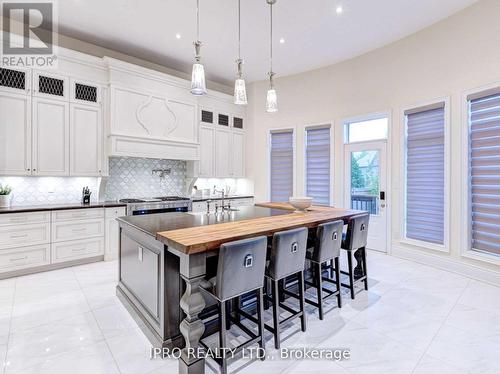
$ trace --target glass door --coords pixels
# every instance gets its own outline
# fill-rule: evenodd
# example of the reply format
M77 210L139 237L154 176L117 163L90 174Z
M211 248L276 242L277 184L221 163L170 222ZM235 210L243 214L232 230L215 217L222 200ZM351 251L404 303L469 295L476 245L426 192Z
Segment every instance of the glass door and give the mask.
M367 211L370 213L370 218L368 238L368 248L384 252L386 252L387 244L387 226L385 192L386 190L386 141L376 141L348 144L345 145L345 174L346 207L356 210Z

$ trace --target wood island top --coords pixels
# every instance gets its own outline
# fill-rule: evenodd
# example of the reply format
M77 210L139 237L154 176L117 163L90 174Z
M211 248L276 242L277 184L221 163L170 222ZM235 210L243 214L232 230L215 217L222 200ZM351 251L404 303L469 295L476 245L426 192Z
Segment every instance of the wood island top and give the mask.
M193 254L218 249L222 243L263 235L269 236L279 231L301 227L313 228L322 223L340 219L346 221L351 217L364 211L318 206L313 206L306 212L295 212L293 207L287 203L260 203L255 206L289 211L285 214L273 215L265 217L220 223L212 225L184 228L157 232L156 239L181 252L188 254Z

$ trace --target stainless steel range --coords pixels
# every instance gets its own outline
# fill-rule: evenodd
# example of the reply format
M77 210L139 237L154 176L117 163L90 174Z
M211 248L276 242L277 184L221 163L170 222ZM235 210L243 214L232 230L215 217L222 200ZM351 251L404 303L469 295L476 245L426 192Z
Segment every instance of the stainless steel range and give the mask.
M160 197L137 199L121 199L120 202L128 204L126 210L127 215L140 215L170 212L187 212L192 210L192 203L189 198L174 196L166 196L164 197Z

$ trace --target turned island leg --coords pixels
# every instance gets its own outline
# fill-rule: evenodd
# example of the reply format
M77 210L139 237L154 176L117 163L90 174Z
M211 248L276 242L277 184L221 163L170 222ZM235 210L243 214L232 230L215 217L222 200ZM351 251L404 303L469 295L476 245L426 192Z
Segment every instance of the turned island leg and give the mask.
M199 313L204 309L205 303L202 295L200 291L200 283L205 275L205 258L204 254L194 255L189 256L184 254L180 256L181 261L180 265L181 277L186 283L186 289L180 301L180 306L186 315L180 324L180 331L184 338L185 342L185 346L182 351L181 359L179 361L179 374L204 374L205 370L205 359L198 356L200 346L199 342L205 330L204 324L199 317Z

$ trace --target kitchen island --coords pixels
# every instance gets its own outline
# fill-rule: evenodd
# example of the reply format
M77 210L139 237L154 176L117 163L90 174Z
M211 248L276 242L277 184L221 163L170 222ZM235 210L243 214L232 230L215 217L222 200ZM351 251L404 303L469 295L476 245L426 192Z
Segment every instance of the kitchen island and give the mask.
M204 359L189 354L199 348L199 341L206 329L200 317L207 306L199 288L200 283L205 277L213 275L220 245L227 242L261 235L272 236L275 232L300 227L314 228L321 223L339 219L346 221L361 211L324 207L313 207L307 212L296 212L287 204L266 203L256 206L233 209L216 214L194 213L169 213L123 217L118 219L120 227L119 280L117 288L117 295L155 347L183 347L180 363L180 373L204 373Z

